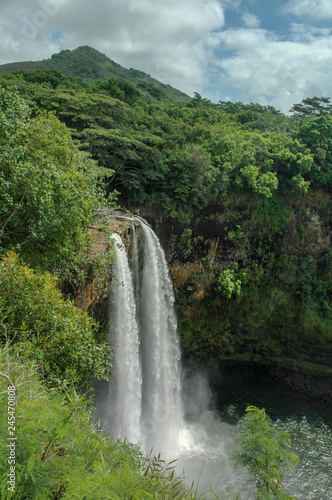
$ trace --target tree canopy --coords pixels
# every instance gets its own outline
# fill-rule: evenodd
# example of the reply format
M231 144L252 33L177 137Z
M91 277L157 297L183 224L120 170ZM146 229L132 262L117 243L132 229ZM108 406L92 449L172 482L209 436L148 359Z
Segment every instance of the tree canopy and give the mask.
M0 196L1 200L0 211L0 252L14 247L30 263L46 267L54 266L59 261L72 258L78 249L87 245L88 241L86 227L93 217L94 211L103 201L102 191L97 185L98 171L94 162L85 154L79 152L75 146L65 125L51 113L41 112L32 118L28 107L15 91L0 89Z
M66 301L57 287L55 278L49 274L33 270L27 266L20 264L18 257L15 253L9 251L0 262L0 330L6 330L9 342L16 345L24 356L32 358L37 365L40 375L49 387L74 387L82 389L91 388L93 378L104 379L109 377L110 349L107 342L97 342L97 324L84 313L76 308L73 302ZM4 331L1 331L1 344L5 341Z
M278 430L272 423L271 418L266 413L264 409L259 409L254 406L249 406L246 410L247 414L245 418L244 429L238 440L241 445L241 449L235 451L232 458L236 466L242 465L248 468L250 475L250 481L254 483L257 489L256 496L257 499L273 499L277 498L285 500L296 500L296 498L289 496L286 491L282 482L284 477L284 469L288 467L295 469L299 461L299 457L290 452L291 437L287 432Z
M311 98L305 98L300 102L302 103L294 104L290 110L290 112L298 114L300 116L316 116L328 114L331 114L332 110L332 106L330 103L330 97L313 97Z

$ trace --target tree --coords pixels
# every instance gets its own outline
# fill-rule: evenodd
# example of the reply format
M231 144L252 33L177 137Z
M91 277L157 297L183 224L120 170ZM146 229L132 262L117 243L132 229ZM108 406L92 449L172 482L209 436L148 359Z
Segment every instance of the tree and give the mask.
M31 264L50 269L60 261L70 260L83 248L87 247L88 240L86 227L90 222L96 210L103 202L103 192L97 188L97 168L95 163L85 154L79 152L69 135L68 129L52 114L41 112L34 118L30 118L30 112L28 107L15 91L0 89L0 252L14 248Z
M253 190L256 193L262 196L267 197L271 197L273 193L278 187L278 179L275 173L271 172L261 173L259 168L255 166L250 165L242 168L241 171L242 176L245 178L248 184Z
M310 98L306 98L301 101L301 103L295 104L293 106L290 110L290 112L295 113L301 116L318 116L326 114L330 114L332 111L332 106L330 103L330 98L326 97L314 97Z
M119 77L110 77L105 81L96 83L93 89L95 92L104 93L114 98L118 99L131 105L135 103L141 96L141 94L137 88L133 83L127 81L123 78Z
M328 115L320 116L307 122L307 123L301 126L298 132L298 137L300 141L306 145L314 156L314 163L310 173L310 176L315 184L326 186L331 186L332 180L332 116Z
M231 299L233 296L237 297L241 296L242 292L242 286L246 281L247 275L245 271L239 271L238 264L234 264L231 269L227 269L220 272L218 279L218 285L217 290L224 295L227 299Z
M257 487L256 499L272 499L277 498L285 500L295 500L294 497L288 496L282 483L284 475L282 469L285 467L295 468L300 459L297 456L289 452L290 444L290 437L287 432L276 429L273 425L271 419L266 413L264 409L259 409L254 406L248 406L246 410L247 414L245 418L244 431L238 439L241 445L241 450L236 450L233 455L232 459L236 466L241 465L247 467L251 476L251 480Z

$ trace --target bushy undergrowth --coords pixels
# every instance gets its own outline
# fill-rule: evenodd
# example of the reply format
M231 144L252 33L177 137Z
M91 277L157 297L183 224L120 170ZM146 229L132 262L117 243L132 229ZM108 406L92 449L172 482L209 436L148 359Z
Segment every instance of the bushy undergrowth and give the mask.
M7 373L7 360L9 365L9 375L17 390L17 399L15 431L17 439L15 443L15 493L8 490L9 457L7 407L7 379L0 376L1 417L0 422L0 461L1 499L33 500L62 499L92 500L101 499L117 500L172 499L192 499L196 497L185 490L180 480L175 480L172 468L157 457L145 458L138 447L122 441L113 441L97 432L91 421L91 415L87 408L87 401L73 389L63 393L47 390L38 377L38 368L33 363L22 360L17 351L12 350L8 360L6 349L0 351L0 371Z
M97 325L87 314L76 308L72 302L64 299L57 287L55 279L49 274L34 270L27 266L20 264L18 256L13 252L9 252L0 262L0 321L1 335L6 331L10 341L15 343L20 351L26 356L35 360L40 374L48 386L75 387L82 389L90 386L93 378L104 379L109 376L110 349L107 343L98 343L96 339ZM2 335L2 343L6 339Z

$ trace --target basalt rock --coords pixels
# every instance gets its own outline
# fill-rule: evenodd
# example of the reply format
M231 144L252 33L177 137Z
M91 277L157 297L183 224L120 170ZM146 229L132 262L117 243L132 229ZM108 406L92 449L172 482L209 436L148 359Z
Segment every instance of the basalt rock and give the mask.
M126 248L129 257L131 257L133 252L133 223L139 230L140 226L140 220L133 221L123 216L109 214L102 223L91 226L89 230L93 240L91 251L91 258L92 262L86 270L87 277L85 281L79 289L74 298L75 303L77 307L92 314L96 320L100 323L103 330L106 331L108 318L107 315L107 304L109 287L112 276L112 251L111 234L115 233L119 234Z
M275 379L291 389L304 393L310 394L323 401L328 405L332 405L332 376L313 374L309 374L301 372L297 372L280 368L274 368L270 370L270 375Z

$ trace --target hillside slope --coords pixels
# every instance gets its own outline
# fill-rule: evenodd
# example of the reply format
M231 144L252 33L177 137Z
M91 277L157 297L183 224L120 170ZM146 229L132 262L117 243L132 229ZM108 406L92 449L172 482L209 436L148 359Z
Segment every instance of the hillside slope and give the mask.
M101 80L105 80L110 77L121 77L128 81L137 85L142 88L152 86L159 88L164 95L165 100L171 102L182 100L190 100L189 96L169 85L160 82L142 71L131 68L128 70L98 51L88 46L82 46L72 50L64 50L57 54L53 54L51 58L40 61L18 62L2 65L0 65L0 72L5 73L12 73L16 71L24 71L46 69L51 69L60 71L63 75L75 78L80 78L87 82L91 82Z

